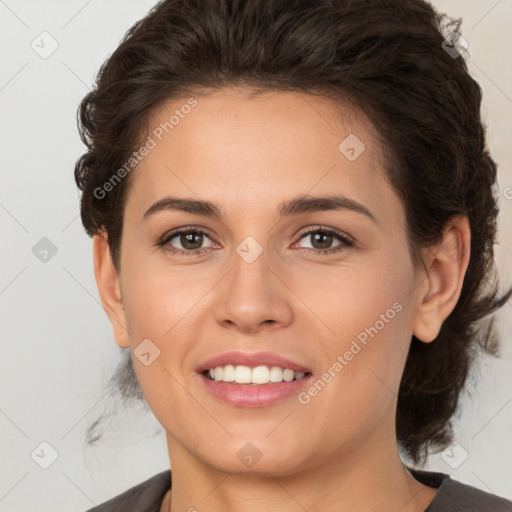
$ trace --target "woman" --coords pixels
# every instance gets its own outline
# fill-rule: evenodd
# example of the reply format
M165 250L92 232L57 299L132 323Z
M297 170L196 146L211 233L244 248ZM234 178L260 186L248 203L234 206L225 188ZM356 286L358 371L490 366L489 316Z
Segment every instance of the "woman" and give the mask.
M476 349L494 350L492 330L481 336L483 322L512 295L512 289L498 297L493 254L497 219L496 166L486 148L480 113L481 89L468 74L458 22L447 20L422 0L315 1L253 0L164 0L134 26L100 70L97 85L80 104L80 133L89 150L78 160L74 174L81 192L81 219L94 244L95 277L118 346L129 349L128 377L119 384L131 389L138 380L145 401L165 430L172 471L163 472L92 510L183 511L337 510L370 511L510 510L511 502L452 480L448 475L419 470L402 463L400 451L415 463L424 462L428 449L453 449L450 422Z

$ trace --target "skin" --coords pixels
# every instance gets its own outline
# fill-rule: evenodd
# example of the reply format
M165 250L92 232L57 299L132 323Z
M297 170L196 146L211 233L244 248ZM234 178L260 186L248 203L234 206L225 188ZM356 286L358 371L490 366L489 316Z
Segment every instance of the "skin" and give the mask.
M160 510L257 511L424 511L437 491L416 481L400 462L395 431L395 415L398 389L412 334L427 343L433 340L458 300L469 258L470 232L467 217L458 216L446 227L441 244L424 251L425 268L414 268L407 246L404 211L400 200L384 177L384 157L368 118L346 106L338 116L330 99L292 92L272 92L250 99L246 90L229 87L195 96L199 104L152 149L134 172L125 208L120 273L112 265L105 232L94 236L94 264L98 289L119 346L133 350L147 337L160 349L160 356L147 367L134 357L134 367L147 402L165 431L173 475L172 497L168 492ZM195 366L214 355L233 349L255 352L267 349L306 365L318 378L347 350L360 332L372 325L397 301L403 308L307 405L292 397L271 406L253 409L230 406L212 397L202 385ZM340 193L367 206L377 221L351 210L321 211L279 219L278 204L304 194L316 196ZM222 209L222 220L176 211L160 211L142 221L144 214L154 202L168 195L213 201ZM171 230L190 225L208 233L195 244L206 251L195 256L172 254L156 243ZM352 236L356 245L328 254L314 254L322 247L332 250L343 244L335 238L321 246L313 236L300 236L320 226ZM349 161L338 149L340 142L353 132L367 147L355 161ZM250 235L264 250L251 265L238 255L236 247ZM261 458L251 469L242 464L236 453L250 441L261 453ZM154 113L149 126L156 127L187 101L174 99ZM167 246L191 252L190 246L178 235Z

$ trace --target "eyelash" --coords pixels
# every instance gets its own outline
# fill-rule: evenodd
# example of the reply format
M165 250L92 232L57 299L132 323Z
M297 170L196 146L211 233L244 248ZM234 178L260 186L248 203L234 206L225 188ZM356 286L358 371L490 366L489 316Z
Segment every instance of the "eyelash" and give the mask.
M187 227L179 228L168 234L165 234L157 244L165 250L175 254L182 254L188 256L199 256L210 248L206 248L193 250L180 250L168 245L170 241L178 235L185 233L186 234L200 234L210 238L206 232L201 229L189 226ZM340 246L333 249L320 249L300 248L297 250L304 250L317 254L331 254L339 252L342 250L355 246L353 239L336 231L322 227L318 227L302 233L299 238L299 241L308 236L315 233L320 233L328 235L332 235L339 241L343 243Z

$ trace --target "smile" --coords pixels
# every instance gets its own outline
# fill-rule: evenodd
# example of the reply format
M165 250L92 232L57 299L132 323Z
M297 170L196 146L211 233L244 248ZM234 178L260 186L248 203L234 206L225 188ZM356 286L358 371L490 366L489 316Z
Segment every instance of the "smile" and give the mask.
M238 384L252 384L256 385L286 382L303 379L307 372L294 371L288 368L282 368L278 366L274 366L270 367L265 365L258 366L253 368L243 365L228 365L222 366L218 366L205 371L204 375L214 381L231 382Z

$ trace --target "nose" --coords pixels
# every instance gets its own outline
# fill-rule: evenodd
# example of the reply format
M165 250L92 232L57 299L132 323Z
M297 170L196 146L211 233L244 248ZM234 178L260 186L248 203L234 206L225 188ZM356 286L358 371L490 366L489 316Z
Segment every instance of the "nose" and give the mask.
M236 253L233 259L233 265L217 289L217 293L215 309L215 320L224 327L235 329L245 333L255 333L264 330L272 330L287 325L291 322L293 314L291 304L293 294L286 285L278 264L269 264L264 251L255 260L250 263Z

